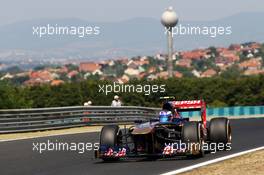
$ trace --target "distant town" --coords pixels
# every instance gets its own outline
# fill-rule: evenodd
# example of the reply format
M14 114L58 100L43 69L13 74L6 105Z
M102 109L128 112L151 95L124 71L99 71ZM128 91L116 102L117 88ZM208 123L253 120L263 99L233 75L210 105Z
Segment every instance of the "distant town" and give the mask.
M19 85L32 86L44 84L49 84L54 86L69 82L80 81L88 79L108 80L122 84L128 82L133 79L139 79L154 80L159 78L164 79L168 79L167 64L166 60L167 55L160 53L153 56L141 56L130 58L119 58L106 60L90 61L81 60L81 61L63 59L49 60L51 62L40 62L36 63L31 60L16 62L15 66L11 59L9 64L6 62L0 62L0 80L5 80ZM228 47L211 47L204 49L199 49L188 51L175 52L173 55L174 73L174 77L178 78L187 77L195 77L200 78L218 76L228 77L233 76L247 76L260 74L264 74L264 44L255 42L247 42L249 43L237 44L232 44ZM25 68L28 61L31 67Z

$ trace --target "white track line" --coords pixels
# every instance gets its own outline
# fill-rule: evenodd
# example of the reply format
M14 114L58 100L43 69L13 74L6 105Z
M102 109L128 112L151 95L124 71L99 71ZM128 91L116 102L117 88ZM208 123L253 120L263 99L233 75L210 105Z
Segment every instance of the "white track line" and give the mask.
M163 175L173 175L189 171L200 167L208 165L219 162L236 157L246 154L256 151L263 150L264 148L264 146L260 147L253 149L249 149L251 150L244 151L237 153L222 157L207 161L190 166L175 170L166 173L160 174Z
M22 140L32 139L41 138L49 137L60 136L72 135L79 134L87 133L100 132L98 131L82 131L84 132L79 132L65 133L51 134L40 136L31 136L27 137L27 136L19 138L9 139L3 139L1 140L0 138L0 143L3 142L17 141Z

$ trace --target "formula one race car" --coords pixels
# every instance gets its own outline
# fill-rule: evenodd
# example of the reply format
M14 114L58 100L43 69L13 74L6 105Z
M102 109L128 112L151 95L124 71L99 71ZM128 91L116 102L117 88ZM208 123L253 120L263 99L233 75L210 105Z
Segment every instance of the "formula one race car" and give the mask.
M107 125L102 128L100 136L100 143L99 150L95 151L95 157L102 159L105 161L113 161L121 159L119 158L138 157L144 157L153 159L178 156L179 155L193 157L202 157L206 151L211 151L211 149L218 150L227 150L231 149L231 128L229 120L226 118L213 118L207 127L206 114L206 105L203 100L181 101L170 100L169 98L165 98L162 109L160 112L158 118L157 116L147 122L137 123L133 126L127 129L121 130L118 125ZM180 115L187 111L200 111L201 121L189 121L191 120Z

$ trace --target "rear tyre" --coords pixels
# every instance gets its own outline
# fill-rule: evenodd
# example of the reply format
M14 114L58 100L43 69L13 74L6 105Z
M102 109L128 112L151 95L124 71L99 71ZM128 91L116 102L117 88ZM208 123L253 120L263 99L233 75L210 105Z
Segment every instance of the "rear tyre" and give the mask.
M112 148L120 145L121 144L122 134L120 129L118 125L107 125L102 128L100 136L100 143L101 147L103 145L108 147L112 147ZM105 161L114 161L119 160L119 158L101 158Z
M231 128L229 120L226 118L215 118L210 121L209 130L209 137L211 142L222 143L230 143L232 138L231 135Z
M231 132L231 128L230 121L226 118L215 118L210 121L209 130L209 134L210 142L213 143L219 144L220 143L225 145L225 150L227 145L227 144L231 144L232 138Z
M204 156L204 152L203 147L204 141L202 135L202 127L201 123L193 121L189 122L186 122L183 127L182 130L182 142L186 144L187 148L191 149L191 156L189 157L202 157Z

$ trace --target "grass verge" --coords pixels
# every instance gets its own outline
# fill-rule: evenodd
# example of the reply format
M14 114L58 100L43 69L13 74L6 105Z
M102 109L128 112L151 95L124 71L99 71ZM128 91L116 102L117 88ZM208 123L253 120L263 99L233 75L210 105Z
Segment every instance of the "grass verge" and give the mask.
M181 175L208 175L206 174L215 175L263 175L264 173L264 150L263 150L252 153L251 153L234 158L221 162L203 167L184 173L181 173Z

